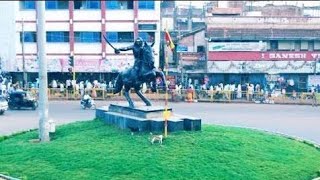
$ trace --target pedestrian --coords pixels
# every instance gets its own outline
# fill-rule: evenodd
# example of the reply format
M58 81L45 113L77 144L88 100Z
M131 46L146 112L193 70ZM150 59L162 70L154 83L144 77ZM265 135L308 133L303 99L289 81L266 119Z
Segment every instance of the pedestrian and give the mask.
M316 94L318 93L316 93L314 85L313 84L311 88L312 102L312 107L317 107L317 97Z
M91 90L91 94L92 98L96 98L97 96L96 88L97 90L96 86L93 86Z
M147 91L147 87L146 83L143 83L142 88L142 93L146 93Z
M81 81L79 86L81 98L82 97L84 96L84 83L85 82Z
M64 92L64 84L62 83L60 83L60 93L63 94Z
M237 99L241 99L242 97L242 95L241 84L238 84L237 89Z

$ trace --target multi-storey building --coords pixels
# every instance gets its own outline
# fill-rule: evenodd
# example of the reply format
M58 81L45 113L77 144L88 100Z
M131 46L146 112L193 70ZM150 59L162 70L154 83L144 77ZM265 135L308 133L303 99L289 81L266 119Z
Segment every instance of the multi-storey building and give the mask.
M67 77L69 57L73 57L76 74L76 77L82 78L85 73L89 73L91 78L99 74L108 75L103 77L107 80L113 78L115 72L121 71L133 64L133 57L132 52L123 52L116 56L113 49L103 40L103 34L116 47L122 47L132 45L135 39L139 36L150 42L155 41L155 67L159 66L160 23L160 1L135 1L131 0L107 1L94 1L90 0L78 1L62 1L54 0L52 1L46 1L46 48L48 64L49 77L62 77L60 73L64 73ZM1 1L0 7L2 27L0 31L1 57L4 70L10 72L21 79L22 72L26 71L31 82L37 75L38 70L37 55L38 49L36 39L36 5L37 1Z
M222 82L227 83L249 83L266 85L270 81L275 81L280 80L289 83L293 88L303 91L307 90L307 78L320 70L319 65L317 66L317 62L320 58L320 36L319 32L320 24L320 17L311 16L304 13L306 9L310 15L310 8L301 7L290 5L267 5L263 7L255 7L251 3L239 2L232 5L225 1L214 2L208 9L206 22L207 26L207 36L208 40L207 47L207 71L211 83L214 84Z
M194 6L190 3L189 5L183 5L176 3L173 1L164 1L162 3L161 16L163 27L166 27L170 34L176 46L175 52L167 52L167 56L169 64L169 68L170 80L174 79L175 83L181 83L186 84L189 78L197 79L197 80L202 78L206 70L205 61L205 47L206 43L205 38L205 12L203 7L198 7ZM165 53L165 49L161 52ZM161 58L165 60L165 57Z

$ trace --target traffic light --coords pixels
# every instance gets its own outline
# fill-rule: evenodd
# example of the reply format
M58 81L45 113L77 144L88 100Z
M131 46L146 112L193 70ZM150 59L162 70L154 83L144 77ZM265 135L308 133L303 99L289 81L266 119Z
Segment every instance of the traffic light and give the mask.
M69 56L68 64L72 67L74 67L74 56Z

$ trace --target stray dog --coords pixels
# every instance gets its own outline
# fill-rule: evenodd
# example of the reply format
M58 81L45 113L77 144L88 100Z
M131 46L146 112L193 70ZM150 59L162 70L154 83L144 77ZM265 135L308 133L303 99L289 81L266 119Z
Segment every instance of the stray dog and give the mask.
M134 132L139 132L141 130L138 128L132 127L128 127L131 131L131 135L134 135Z
M150 131L151 138L150 136L150 140L151 144L154 144L154 142L158 141L160 145L162 145L163 137L163 135L153 135Z

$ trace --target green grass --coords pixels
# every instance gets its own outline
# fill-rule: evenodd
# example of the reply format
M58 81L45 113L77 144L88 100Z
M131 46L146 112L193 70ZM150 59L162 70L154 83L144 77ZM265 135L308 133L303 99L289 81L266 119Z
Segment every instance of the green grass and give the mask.
M261 132L238 128L232 128L206 125L201 132L186 132L170 133L162 146L150 144L147 133L143 133L132 135L127 131L120 130L112 126L106 125L99 120L80 122L58 127L54 139L48 143L33 143L28 141L37 137L37 131L33 131L16 135L6 138L0 138L0 173L24 179L39 179L43 180L56 179L78 179L158 179L238 179L283 179L298 180L310 179L319 175L320 165L320 151L309 145L275 135L269 135Z

